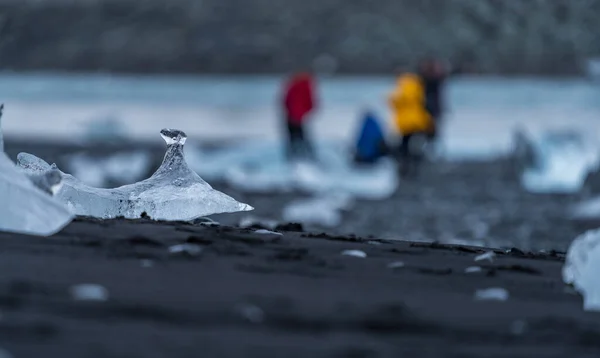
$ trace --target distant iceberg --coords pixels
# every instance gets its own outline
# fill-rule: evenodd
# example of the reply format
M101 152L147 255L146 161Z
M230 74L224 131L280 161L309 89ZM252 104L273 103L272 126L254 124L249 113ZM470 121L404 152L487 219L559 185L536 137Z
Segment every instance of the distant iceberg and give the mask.
M62 172L63 184L55 197L78 215L89 216L106 219L119 217L132 218L148 217L159 220L191 220L212 214L254 210L251 206L240 202L214 189L187 166L183 152L183 147L187 137L183 131L163 128L161 135L167 144L167 151L161 165L151 177L142 181L112 189L95 188L87 185L71 175ZM39 173L56 167L30 154L20 153L18 157L18 165L29 174Z

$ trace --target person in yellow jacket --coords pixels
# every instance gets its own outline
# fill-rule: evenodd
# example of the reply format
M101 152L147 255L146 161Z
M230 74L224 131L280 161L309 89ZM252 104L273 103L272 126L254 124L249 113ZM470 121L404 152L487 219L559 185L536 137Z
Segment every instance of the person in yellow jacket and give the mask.
M421 78L415 74L410 73L400 76L396 87L389 97L389 104L393 113L395 128L401 138L401 143L399 147L399 151L401 162L401 174L408 175L411 170L411 165L415 171L420 161L421 153L415 153L411 147L411 143L415 137L420 135L425 136L434 130L434 122L430 115L426 109L425 89Z

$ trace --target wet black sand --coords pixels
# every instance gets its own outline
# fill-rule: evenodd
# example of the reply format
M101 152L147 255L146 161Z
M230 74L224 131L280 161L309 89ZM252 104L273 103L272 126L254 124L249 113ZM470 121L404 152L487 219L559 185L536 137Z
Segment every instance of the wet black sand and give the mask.
M473 262L483 248L387 241L283 231L283 236L253 233L252 229L143 221L104 221L79 219L54 237L40 238L4 233L0 234L0 346L18 357L398 357L594 357L600 355L600 315L582 312L581 298L564 287L560 277L563 253L528 254L514 249L509 254L500 249L494 262ZM109 291L108 301L95 302L76 301L70 296L69 287L83 283L101 284ZM475 290L501 286L511 293L506 302L474 301ZM199 255L169 254L169 246L183 243L197 245L203 249ZM341 256L342 250L363 250L367 258ZM483 272L466 274L465 268L481 264ZM402 260L404 267L391 269L388 264Z

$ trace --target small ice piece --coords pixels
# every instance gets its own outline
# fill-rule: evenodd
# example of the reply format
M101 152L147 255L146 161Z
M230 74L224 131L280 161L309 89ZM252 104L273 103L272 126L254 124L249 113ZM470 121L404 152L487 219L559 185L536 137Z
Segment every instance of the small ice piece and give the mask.
M252 323L262 323L265 318L265 314L263 310L259 307L255 305L251 304L241 304L236 307L236 311L245 319Z
M262 229L258 229L253 232L257 234L272 235L283 236L283 234L281 233L268 230Z
M145 215L156 220L174 220L189 221L196 218L213 214L253 210L251 206L240 202L214 189L187 166L183 152L186 135L181 130L163 129L160 134L168 144L166 153L161 165L151 177L142 181L112 189L106 189L90 187L69 174L61 173L63 177L63 185L55 196L78 215L90 216L107 219L121 216L131 219L139 218ZM30 154L22 153L18 156L19 166L29 174L39 173L41 169L52 168L46 162Z
M2 118L4 106L4 104L0 104L0 152L4 152L4 145L2 127Z
M567 284L572 284L575 289L583 296L583 302L584 310L589 311L600 311L600 277L597 272L600 272L600 229L587 231L587 232L577 237L571 244L568 250L564 266L562 271L563 281Z
M202 247L198 245L186 243L187 244L179 244L171 246L168 249L170 254L186 254L190 256L197 256L201 254L202 252Z
M8 351L6 349L0 348L0 358L14 358L14 355L13 355Z
M467 273L477 273L482 271L482 268L479 266L469 266L471 267L467 267L464 272Z
M487 260L491 262L493 261L496 256L496 255L493 251L489 251L487 252L482 254L475 257L474 261L478 262L481 261Z
M517 320L513 322L512 322L509 329L511 334L516 335L520 335L524 334L527 328L527 322L523 320Z
M345 256L349 256L361 258L366 258L367 256L367 255L364 251L358 250L345 250L341 252L341 255Z
M149 268L154 266L154 261L149 259L142 259L144 260L140 260L140 266L144 268Z
M268 229L275 229L279 223L275 220L258 218L253 216L245 216L240 220L239 225L242 228L246 228L250 227L254 225L258 225L264 227Z
M71 287L70 289L71 295L75 300L84 301L107 301L109 296L108 290L104 287L100 285L96 284L79 284Z
M61 203L39 189L15 165L4 153L0 151L0 197L3 204L0 208L0 230L34 235L49 236L59 231L73 219L73 214ZM44 171L43 178L50 180L46 184L53 183ZM50 176L55 175L51 172Z
M388 264L387 267L391 269L401 268L405 267L405 263L401 261L395 261Z
M507 290L503 288L487 288L489 289L476 290L475 295L475 300L482 300L501 301L505 301L509 299L509 294Z

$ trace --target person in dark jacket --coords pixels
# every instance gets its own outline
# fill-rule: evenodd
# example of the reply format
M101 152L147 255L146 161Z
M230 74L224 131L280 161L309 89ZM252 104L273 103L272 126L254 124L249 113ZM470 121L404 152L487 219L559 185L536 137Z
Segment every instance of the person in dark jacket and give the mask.
M419 67L419 76L421 77L425 91L425 106L433 121L433 125L428 134L430 141L435 141L439 133L439 127L443 117L444 111L443 95L444 85L447 75L442 63L436 60L430 59L422 60Z
M302 72L295 75L285 84L283 96L283 103L288 139L287 155L289 160L300 158L305 158L314 159L314 152L311 144L306 134L305 126L309 116L315 107L314 88L314 81L311 75L307 72Z

